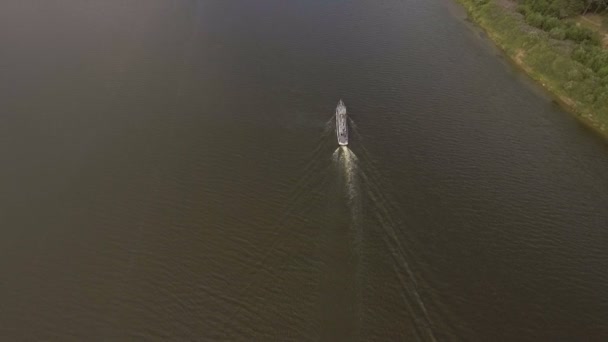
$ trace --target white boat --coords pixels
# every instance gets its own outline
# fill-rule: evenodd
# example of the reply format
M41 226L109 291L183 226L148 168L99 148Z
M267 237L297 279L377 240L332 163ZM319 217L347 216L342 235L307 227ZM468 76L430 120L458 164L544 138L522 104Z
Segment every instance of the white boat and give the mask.
M342 100L340 100L336 109L336 129L337 139L340 146L348 145L348 136L347 113L346 107Z

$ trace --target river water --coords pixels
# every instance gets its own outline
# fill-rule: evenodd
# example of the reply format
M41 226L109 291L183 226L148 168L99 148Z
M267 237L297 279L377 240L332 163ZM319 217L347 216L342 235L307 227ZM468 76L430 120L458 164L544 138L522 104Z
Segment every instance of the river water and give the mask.
M608 339L608 145L565 112L500 55L453 2L446 0L232 0L119 0L97 1L55 0L5 0L0 3L0 182L0 336L2 340L146 340L261 341L604 340ZM337 149L332 113L340 97L350 110L351 145Z

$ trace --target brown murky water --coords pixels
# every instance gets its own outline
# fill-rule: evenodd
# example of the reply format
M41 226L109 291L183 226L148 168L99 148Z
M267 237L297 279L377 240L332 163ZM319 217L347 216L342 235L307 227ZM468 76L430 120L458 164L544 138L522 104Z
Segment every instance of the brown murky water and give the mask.
M2 340L158 340L251 341L542 340L607 340L608 323L608 150L605 143L561 110L503 59L464 19L454 4L446 0L323 1L319 0L177 0L39 1L7 0L0 2L0 183L0 336ZM337 149L332 117L338 99L344 98L352 119L350 149Z

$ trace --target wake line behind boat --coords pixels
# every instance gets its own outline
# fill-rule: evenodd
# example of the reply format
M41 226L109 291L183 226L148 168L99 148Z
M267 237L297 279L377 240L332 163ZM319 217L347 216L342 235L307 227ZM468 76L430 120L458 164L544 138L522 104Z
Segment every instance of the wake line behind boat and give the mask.
M339 145L343 146L348 145L348 136L347 115L347 111L345 106L342 100L340 100L336 109L336 132Z

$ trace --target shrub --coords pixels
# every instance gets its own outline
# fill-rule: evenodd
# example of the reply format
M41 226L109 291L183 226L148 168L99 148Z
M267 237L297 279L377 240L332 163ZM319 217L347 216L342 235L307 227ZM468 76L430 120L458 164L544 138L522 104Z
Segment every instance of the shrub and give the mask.
M581 27L576 25L570 25L566 30L566 38L573 41L577 42L582 43L586 42L595 45L600 45L600 39L598 35L594 32L586 28Z
M552 0L550 5L550 9L551 13L552 13L560 18L564 18L573 16L582 13L585 7L585 2L580 0Z
M564 40L566 37L566 33L565 29L558 27L556 27L551 30L550 31L549 33L552 38L560 40Z
M583 64L587 64L588 58L589 60L589 55L586 48L583 46L579 46L572 50L572 58L576 61Z
M608 87L604 81L604 86L596 90L596 106L600 107L605 104L608 103Z
M597 73L599 77L604 78L602 79L607 79L608 77L608 65L606 65L599 69Z
M590 64L588 66L595 71L599 73L600 71L601 70L608 66L608 55L605 50L599 49L599 51L595 51L591 59L588 64Z
M608 51L607 51L600 47L587 44L578 47L573 50L571 56L574 60L584 65L592 70L597 73L597 77L603 78L608 77Z
M531 12L531 9L526 5L521 4L517 7L516 11L521 14L525 16L524 17L530 12Z
M579 68L572 67L568 72L567 74L567 78L572 81L580 81L584 79L584 75L579 69Z
M550 16L544 16L543 19L542 25L542 29L549 32L555 28L557 28L561 26L561 22L558 18Z
M527 0L525 3L529 5L531 10L532 10L539 13L546 13L549 11L550 7L550 3L545 0L539 0L533 1Z
M530 25L541 29L544 22L544 17L540 14L536 12L528 12L525 18L526 22Z

